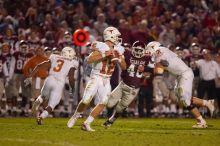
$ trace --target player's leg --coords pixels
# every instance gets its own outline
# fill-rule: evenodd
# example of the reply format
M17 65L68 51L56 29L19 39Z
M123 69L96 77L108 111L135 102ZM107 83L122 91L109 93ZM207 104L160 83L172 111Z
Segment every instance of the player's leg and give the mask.
M7 102L9 107L8 113L9 115L12 114L13 110L15 113L17 109L17 97L18 93L17 95L16 90L15 83L14 76L9 82L7 86L5 88L5 93L7 98Z
M39 95L37 99L33 102L32 109L32 113L35 118L37 115L38 110L40 106L43 102L43 100L42 95Z
M100 81L98 77L97 76L93 76L88 82L84 91L83 97L79 103L73 115L69 120L67 124L68 129L69 128L73 127L78 118L82 115L81 114L87 107L93 98L96 93L98 88L98 84Z
M42 88L41 93L33 103L32 106L32 112L33 116L37 117L38 116L37 113L40 106L43 102L45 98L46 97L50 97L50 92L51 88L50 85L56 85L57 83L53 81L54 80L50 77L48 77L45 81L45 83Z
M50 83L50 92L47 93L45 89L45 84L43 89L42 91L42 95L43 99L45 97L49 97L48 102L48 104L44 111L41 113L39 117L37 117L37 122L40 126L42 124L42 120L48 117L48 116L60 102L63 92L64 84L61 82L56 82L56 84L54 84ZM46 85L48 85L47 82Z
M109 108L113 108L118 102L121 98L122 96L122 85L125 83L121 82L120 82L118 86L111 92L110 97L108 101L106 106Z
M178 85L179 91L177 95L180 97L180 100L183 104L192 114L197 121L197 124L193 125L193 128L205 128L207 127L206 122L201 115L199 111L193 104L191 101L192 93L192 88L193 76L193 72L190 70L189 70L182 75L178 81Z
M201 106L199 107L203 106L207 107L209 109L211 117L212 117L215 109L214 103L214 99L208 100L201 99L196 97L192 97L192 103L197 106Z
M4 88L4 82L3 78L0 77L0 116L3 112L4 109L5 111L5 106L6 106L4 101L3 100L3 96L4 92L3 94Z
M113 111L111 115L103 124L103 126L107 127L111 126L112 123L113 125L113 122L111 122L110 118L115 116L116 112L115 107L122 97L122 87L124 83L122 82L120 82L118 86L111 92L110 97L108 101L107 106L109 108L113 108Z
M98 89L98 97L100 98L99 102L100 101L93 109L88 117L85 121L82 126L82 130L89 131L93 131L95 130L90 127L91 124L98 115L102 112L106 105L108 101L110 94L111 91L110 78L108 78L98 77L100 78L99 82L100 81Z
M138 89L130 88L128 88L125 84L122 88L123 95L121 99L116 106L115 109L116 112L114 118L113 115L110 119L111 121L115 121L121 114L121 113L127 109L127 108L137 95L139 91L139 87Z
M115 111L114 109L112 116L107 120L105 125L109 127L110 126L117 120L117 118L121 116L121 114L129 105L134 99L137 95L139 91L139 89L135 89L127 86L128 85L122 84L122 95L121 99L117 104L115 107Z

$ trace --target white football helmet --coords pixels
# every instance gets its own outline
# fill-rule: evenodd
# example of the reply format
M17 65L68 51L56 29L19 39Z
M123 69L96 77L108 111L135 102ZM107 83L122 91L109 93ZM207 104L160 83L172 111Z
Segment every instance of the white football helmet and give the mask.
M146 54L153 56L155 56L157 51L158 49L159 51L158 47L162 46L161 45L160 43L156 41L151 41L153 42L148 43L146 47Z
M103 33L104 41L110 41L116 45L122 42L122 39L118 37L122 34L118 31L118 29L114 27L107 27L104 31Z
M61 52L61 56L63 56L67 58L72 59L75 57L76 53L74 49L70 47L64 47Z

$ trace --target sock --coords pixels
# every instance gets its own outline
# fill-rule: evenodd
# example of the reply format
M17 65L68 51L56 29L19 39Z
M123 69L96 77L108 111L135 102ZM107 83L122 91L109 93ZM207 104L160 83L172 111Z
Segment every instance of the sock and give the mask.
M209 104L208 100L203 100L203 106L207 106Z
M206 123L206 122L201 115L198 117L197 116L197 120L201 123Z
M116 110L114 108L112 115L108 120L112 122L113 122L115 118Z
M171 113L177 113L176 104L172 104L171 103L170 108Z
M80 112L76 112L76 114L75 112L73 116L76 118L82 117L81 116Z
M41 113L40 117L44 118L43 119L47 117L49 115L48 111L45 110Z
M94 121L94 116L93 118L90 114L89 116L84 123L86 124L90 124L89 125Z
M41 96L37 96L39 97L35 100L38 100L41 104L43 101L43 100Z
M114 122L115 120L121 116L121 113L119 113L115 112L109 119L110 122Z

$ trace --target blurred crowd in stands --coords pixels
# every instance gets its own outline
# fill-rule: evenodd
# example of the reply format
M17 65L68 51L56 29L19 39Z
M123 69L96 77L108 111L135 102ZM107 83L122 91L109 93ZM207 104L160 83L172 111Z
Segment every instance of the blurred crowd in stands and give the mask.
M38 61L43 61L52 53L59 53L64 46L70 46L76 49L80 62L80 66L76 75L76 87L73 92L67 85L63 100L54 112L54 116L68 116L73 113L74 109L82 95L86 81L89 77L90 68L83 63L84 59L89 53L90 42L96 41L103 41L102 33L105 28L112 25L120 30L124 47L130 48L133 42L139 40L147 43L153 40L157 40L164 46L168 47L179 55L193 69L195 78L193 95L201 98L216 99L216 105L220 106L220 86L217 79L211 77L207 79L203 76L210 74L208 72L204 75L203 70L212 71L212 66L207 66L203 69L204 65L197 65L192 62L200 59L216 61L220 65L220 0L116 0L0 0L0 46L1 50L0 61L0 116L30 116L30 109L33 101L39 94L42 83L47 75L47 71L43 71L35 76L35 80L31 87L24 85L23 81L28 75L29 70L33 69L37 62L33 58ZM165 83L163 79L167 77L166 72L158 70L152 78L143 84L137 98L129 107L125 116L153 117L162 116L181 116L188 115L181 107L175 103L173 90L174 86L172 82ZM89 41L85 46L81 47L76 46L72 40L72 35L75 30L80 28L89 32ZM116 69L111 83L113 90L120 80L120 70ZM201 109L203 114L206 114L207 109ZM103 115L108 114L104 111Z

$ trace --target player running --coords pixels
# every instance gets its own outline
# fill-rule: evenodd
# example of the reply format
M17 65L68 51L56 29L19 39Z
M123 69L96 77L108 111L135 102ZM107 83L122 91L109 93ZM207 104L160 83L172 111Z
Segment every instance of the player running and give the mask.
M175 53L171 51L167 48L162 46L159 42L154 41L149 43L146 47L146 50L148 54L152 57L155 62L156 66L158 64L163 66L167 71L175 76L177 81L176 94L181 104L183 104L193 115L196 119L198 123L192 126L194 128L206 128L207 126L206 122L201 115L199 111L196 107L197 106L207 106L210 111L211 115L213 114L214 110L214 101L212 100L205 100L194 97L192 97L192 85L194 76L191 68L186 65ZM220 77L220 72L217 72L218 76Z
M142 41L137 41L133 43L131 50L126 49L124 54L127 67L127 69L122 71L121 76L122 80L119 84L112 92L109 99L107 106L109 108L114 108L112 116L103 124L103 126L108 127L112 125L113 123L129 105L134 99L137 95L139 91L141 84L141 83L145 77L143 71L144 73L144 68L146 68L150 60L150 57L145 55L145 45Z
M77 68L78 66L78 62L75 58L74 60L76 54L74 50L75 49L73 49L69 47L66 47L62 49L61 55L57 55L53 54L50 57L48 61L45 61L37 65L34 69L30 75L31 76L24 81L29 83L32 79L31 78L37 71L40 68L48 69L49 70L49 74L45 81L43 86L41 90L41 94L35 101L33 105L32 110L33 114L36 115L37 117L37 122L40 126L42 123L42 119L46 118L53 110L59 103L63 94L63 91L66 77L70 78L69 79L69 83L71 84L71 87L74 87L74 72ZM38 117L37 112L39 107L44 100L48 100L48 105L44 111Z
M99 98L99 103L94 107L89 116L86 120L82 125L82 130L89 131L96 131L90 127L90 125L98 115L102 112L109 98L109 95L111 91L110 78L111 77L115 67L116 63L118 63L122 69L126 69L126 65L124 61L123 52L124 54L124 49L120 44L121 41L119 37L122 34L114 27L108 27L104 30L103 34L104 40L106 42L98 42L98 41L93 43L92 46L93 51L91 53L88 57L88 61L87 62L92 64L92 69L91 73L90 78L86 86L82 100L80 101L74 114L70 119L67 124L69 128L73 127L75 123L80 116L81 112L83 112L87 107L95 95Z

